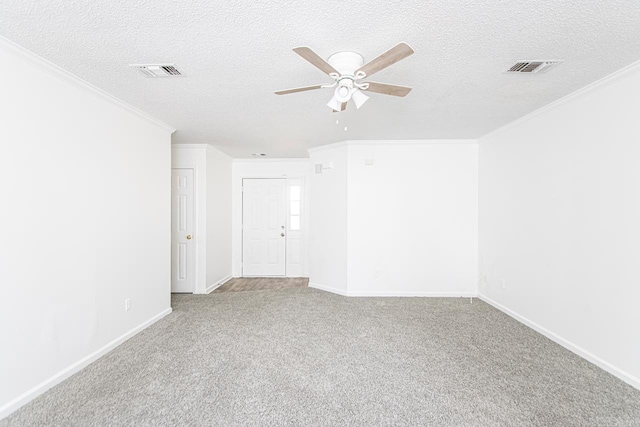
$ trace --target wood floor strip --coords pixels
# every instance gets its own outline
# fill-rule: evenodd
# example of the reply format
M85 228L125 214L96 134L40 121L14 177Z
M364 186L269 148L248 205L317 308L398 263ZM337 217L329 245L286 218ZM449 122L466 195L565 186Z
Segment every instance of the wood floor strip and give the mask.
M234 278L229 281L215 290L214 293L229 292L242 292L253 291L276 290L308 287L308 278Z

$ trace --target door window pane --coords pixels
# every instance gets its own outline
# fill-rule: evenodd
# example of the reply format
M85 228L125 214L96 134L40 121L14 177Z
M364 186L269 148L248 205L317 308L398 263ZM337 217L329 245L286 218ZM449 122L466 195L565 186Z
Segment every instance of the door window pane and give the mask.
M300 201L291 200L293 201L290 202L290 214L293 215L300 215Z
M301 196L301 187L296 185L294 185L290 187L290 200L295 200L299 201Z
M300 230L300 216L294 215L293 214L290 218L290 229L294 231L296 231Z

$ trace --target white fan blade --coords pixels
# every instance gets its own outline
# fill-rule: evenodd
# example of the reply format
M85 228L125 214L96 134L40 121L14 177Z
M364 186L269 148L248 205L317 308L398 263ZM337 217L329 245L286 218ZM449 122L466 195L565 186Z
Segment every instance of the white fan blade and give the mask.
M402 42L369 62L357 71L360 72L364 72L366 76L370 76L379 71L409 56L415 52L408 44Z
M295 52L322 71L328 75L334 73L339 75L340 73L327 62L316 53L308 47L295 47L293 50Z
M367 84L370 86L365 90L367 91L389 95L395 96L402 97L406 96L412 89L411 87L400 86L374 82L362 82Z
M318 85L314 85L310 86L295 88L277 91L273 93L276 93L274 94L281 95L300 92L319 89L324 85L319 84Z

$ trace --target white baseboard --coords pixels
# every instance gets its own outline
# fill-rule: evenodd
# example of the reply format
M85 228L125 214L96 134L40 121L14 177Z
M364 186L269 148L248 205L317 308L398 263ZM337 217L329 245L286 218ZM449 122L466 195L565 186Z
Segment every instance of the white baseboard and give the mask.
M205 291L206 295L210 293L227 282L227 281L231 280L232 276L233 275L229 274L213 284L208 286L207 287Z
M478 296L478 294L474 292L444 292L422 291L354 291L352 292L347 292L347 296L354 297L419 297L442 298L455 298L459 297L466 298L474 298Z
M586 350L578 346L523 316L513 311L499 303L484 295L480 294L478 298L487 303L518 321L531 328L567 349L597 366L608 372L639 390L640 388L640 379L616 367Z
M309 287L315 288L321 290L338 294L343 296L354 297L444 297L449 298L456 297L473 298L478 297L478 294L474 292L443 292L421 291L359 291L351 292L336 288L312 282L310 282Z
M171 313L172 309L169 307L151 318L108 343L94 352L81 359L44 381L12 400L0 407L0 419L7 416L49 389L62 382L118 346L125 341L159 320Z
M313 288L329 292L334 293L339 295L348 296L346 292L344 290L327 286L321 284L310 282L309 282L308 286L312 288Z

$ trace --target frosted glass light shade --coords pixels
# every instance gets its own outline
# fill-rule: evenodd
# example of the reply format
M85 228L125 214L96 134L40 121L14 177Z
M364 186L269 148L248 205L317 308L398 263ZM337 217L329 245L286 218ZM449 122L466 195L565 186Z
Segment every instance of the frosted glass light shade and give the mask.
M351 96L358 110L368 99L370 98L359 90L355 90Z

